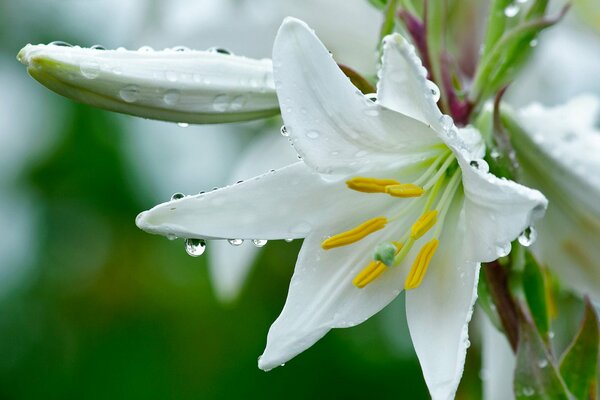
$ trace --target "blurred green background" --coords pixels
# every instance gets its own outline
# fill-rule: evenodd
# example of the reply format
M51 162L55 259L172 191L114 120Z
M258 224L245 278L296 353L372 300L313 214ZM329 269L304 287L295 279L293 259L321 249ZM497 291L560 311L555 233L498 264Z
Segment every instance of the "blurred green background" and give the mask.
M194 193L227 183L236 160L253 137L263 131L276 136L280 122L180 128L173 124L140 120L79 105L50 92L29 78L14 56L23 45L61 40L84 46L100 43L109 48L151 46L157 48L182 45L200 49L218 45L248 56L268 57L276 28L285 14L307 19L341 61L371 73L380 16L363 1L300 2L284 1L166 1L119 0L98 1L0 0L0 246L0 399L121 399L352 398L368 397L424 399L429 397L407 331L402 297L381 313L357 328L335 331L283 367L266 373L257 369L257 357L261 354L269 327L282 308L300 243L270 242L261 253L237 302L223 305L214 296L207 271L208 257L192 258L186 255L181 241L174 242L139 231L133 222L137 213L169 198L173 192ZM481 398L480 351L475 334L457 398Z

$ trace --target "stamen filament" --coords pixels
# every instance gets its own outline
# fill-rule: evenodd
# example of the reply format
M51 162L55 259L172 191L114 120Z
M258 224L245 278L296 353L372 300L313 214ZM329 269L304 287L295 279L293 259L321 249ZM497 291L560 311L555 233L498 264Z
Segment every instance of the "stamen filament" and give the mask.
M421 185L426 182L427 182L430 177L438 170L439 165L450 157L451 159L452 154L450 150L444 152L436 158L432 165L413 183L417 185Z
M420 187L414 184L401 184L389 185L385 187L385 193L386 193L394 197L408 198L411 197L417 197L421 196L424 192L423 188Z
M426 191L428 189L437 183L442 175L446 173L446 171L452 164L452 163L456 162L456 159L452 153L446 158L446 160L445 161L432 178L429 179L426 184L422 185Z
M374 280L382 274L387 268L385 264L380 261L371 261L353 280L354 285L359 288L363 288Z
M445 219L446 215L455 196L455 194L461 183L461 179L462 175L459 168L454 173L444 191L436 207L439 212L439 220L441 221L437 226L433 236L434 238L438 238L441 232Z
M431 210L422 215L413 225L411 228L411 237L416 240L423 236L427 232L434 226L437 221L438 211L436 210Z
M384 228L388 221L386 217L377 217L372 219L371 219L348 231L340 233L329 238L322 242L321 246L324 250L328 250L332 248L343 246L359 241L368 235L374 232Z
M422 247L414 261L413 265L405 282L405 290L408 290L416 288L420 285L424 277L433 256L439 245L439 239L433 239L428 242Z
M357 191L368 193L386 193L386 187L392 185L400 185L400 182L392 179L381 179L365 177L355 177L345 182L350 189Z

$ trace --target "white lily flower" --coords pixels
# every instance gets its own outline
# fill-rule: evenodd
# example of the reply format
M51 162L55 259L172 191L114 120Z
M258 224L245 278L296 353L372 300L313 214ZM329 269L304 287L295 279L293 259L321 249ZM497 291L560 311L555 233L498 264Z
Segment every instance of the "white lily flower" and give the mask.
M589 294L595 302L600 300L600 201L600 131L596 126L600 112L600 100L590 94L574 98L565 105L547 108L535 103L519 111L516 118L524 129L516 132L513 138L523 168L524 182L545 192L550 200L547 216L538 226L538 238L533 248L537 256L558 274L561 280L579 294Z
M242 121L270 116L278 113L278 105L273 82L271 60L257 60L214 51L194 51L183 48L168 49L161 51L143 50L105 50L50 44L46 45L27 45L19 53L17 58L28 67L29 74L43 85L62 95L80 102L104 109L148 118L185 123L209 123Z
M377 104L361 94L342 73L324 46L304 22L287 18L278 32L273 51L274 77L282 115L292 142L302 161L232 186L162 204L137 216L137 226L151 233L191 238L217 239L224 238L263 239L305 238L284 308L269 331L266 348L258 366L266 371L285 362L314 344L331 329L360 324L394 299L404 289L410 289L406 295L407 317L413 342L431 395L437 399L452 398L462 374L468 341L468 324L473 310L480 262L491 261L509 252L510 242L542 215L547 203L542 193L489 174L482 159L483 151L479 134L472 128L457 130L449 117L442 115L436 105L437 88L425 79L425 72L412 47L399 34L386 37Z

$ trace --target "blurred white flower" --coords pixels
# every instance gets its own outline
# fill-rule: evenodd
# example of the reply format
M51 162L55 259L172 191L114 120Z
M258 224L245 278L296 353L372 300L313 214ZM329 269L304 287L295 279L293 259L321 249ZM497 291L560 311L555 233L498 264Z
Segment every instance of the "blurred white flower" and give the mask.
M456 130L450 118L441 114L436 104L437 89L426 78L426 73L412 47L398 35L386 37L377 104L361 94L342 73L322 43L303 22L288 18L280 28L273 51L275 81L283 118L293 145L303 161L222 189L161 204L137 216L137 225L148 232L190 238L218 239L223 238L262 239L305 238L284 310L270 330L264 355L259 359L259 367L266 370L280 365L311 346L332 328L358 325L389 303L405 288L407 315L413 342L432 396L439 400L453 397L462 373L468 341L468 325L474 304L480 262L491 261L510 251L510 242L543 213L547 202L541 193L489 174L485 167L479 133L470 128Z
M589 94L574 98L564 105L548 108L538 104L533 104L518 111L517 120L524 129L516 130L513 139L523 170L525 183L544 192L550 201L547 216L537 227L538 237L533 249L540 259L558 274L562 282L581 295L588 294L596 301L600 301L600 210L600 130L596 127L600 109L600 99Z

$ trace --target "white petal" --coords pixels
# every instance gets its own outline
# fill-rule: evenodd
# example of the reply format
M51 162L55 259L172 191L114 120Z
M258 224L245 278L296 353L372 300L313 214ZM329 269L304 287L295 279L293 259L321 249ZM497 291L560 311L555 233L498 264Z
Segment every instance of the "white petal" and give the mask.
M389 195L369 196L348 189L343 182L327 182L303 163L300 162L228 187L197 195L161 204L148 211L141 213L136 220L138 227L151 233L190 238L208 238L275 239L302 238L319 226L331 226L331 221L352 221L371 214L372 210L397 204ZM351 211L355 218L347 217ZM378 216L373 215L364 219Z
M18 59L28 67L29 74L48 88L62 95L83 103L110 110L148 118L177 122L198 123L209 123L239 121L269 116L278 113L278 104L272 78L272 66L270 60L258 60L206 51L180 51L170 50L146 52L142 51L101 50L53 45L28 45L18 54Z
M356 244L325 251L319 246L326 236L326 232L315 232L306 238L299 256L291 283L285 306L280 315L270 328L264 353L259 359L259 368L269 370L286 362L311 346L333 328L341 328L350 327L361 323L380 310L395 298L401 292L407 273L406 268L396 267L391 269L362 289L358 289L352 284L352 280L372 259L374 246L382 241L397 237L398 232L385 229L368 236Z
M293 144L298 152L309 166L322 173L347 173L380 168L384 166L399 165L418 159L432 150L425 147L441 143L434 131L425 124L410 117L392 111L370 101L358 91L341 71L324 46L305 23L288 17L283 23L275 41L273 53L275 82L283 118Z
M442 115L437 105L432 91L436 91L439 99L439 89L431 82L427 80L427 71L423 66L421 61L415 52L415 48L397 33L384 38L382 65L379 75L379 79L377 91L377 102L388 108L412 117L432 126L438 131L440 124L440 119Z
M534 104L519 112L518 121L526 130L515 132L513 139L522 166L524 182L543 191L548 196L550 203L546 218L538 224L539 237L533 248L537 256L558 274L562 281L579 295L588 294L598 302L600 298L600 248L597 244L600 240L600 178L598 172L600 168L600 131L595 127L600 109L599 99L588 95L575 98L565 105L549 108Z
M481 164L479 168L471 166L460 152L457 157L462 171L463 186L465 195L466 244L465 251L468 260L476 262L489 262L507 254L510 250L510 243L514 240L527 228L534 225L535 221L543 216L548 203L543 194L538 191L526 187L509 180L499 178L481 169L482 161L476 161Z
M210 258L209 269L210 278L216 295L219 300L224 303L230 303L236 300L250 271L253 264L260 250L249 241L244 241L240 246L233 246L228 241L222 240L211 241L208 247L207 252Z
M232 246L225 241L213 241L208 251L210 261L209 268L212 283L215 291L220 300L224 302L231 302L237 297L253 263L260 249L247 242L239 246ZM283 167L297 160L295 153L285 138L272 132L268 132L252 140L249 148L242 155L231 176L231 182L250 178L270 169Z
M444 223L446 227L440 239L440 246L433 258L421 285L417 288L406 292L406 306L407 318L413 344L421 365L426 383L433 399L452 399L462 375L468 342L468 323L471 319L473 306L477 296L477 287L479 268L478 262L469 261L464 257L465 250L463 234L466 230L464 217L461 212L462 201L456 200Z
M479 315L482 326L483 344L482 376L484 400L511 400L515 399L513 386L516 358L505 336L497 330L485 315Z
M591 209L595 215L600 215L600 204L597 200L600 196L600 156L600 131L596 126L600 112L600 99L590 95L582 95L561 106L546 108L538 104L530 105L518 113L518 121L526 129L522 132L525 136L515 136L515 143L525 164L524 169L540 184L544 184L543 180L552 181L552 186L558 186L587 209Z

